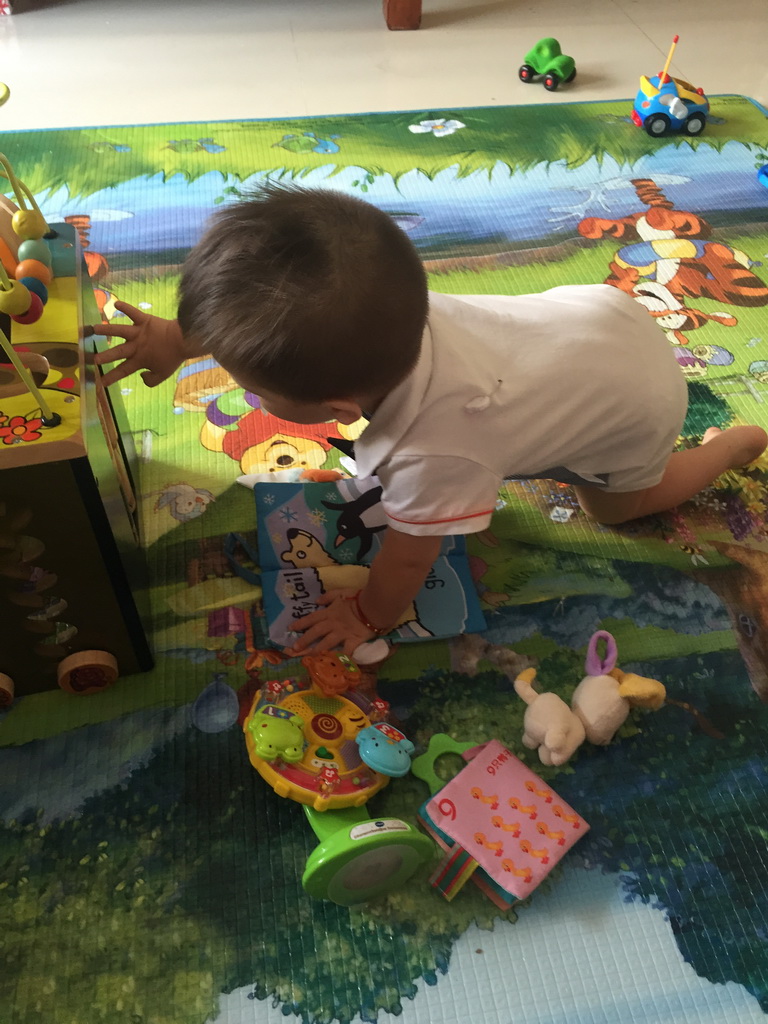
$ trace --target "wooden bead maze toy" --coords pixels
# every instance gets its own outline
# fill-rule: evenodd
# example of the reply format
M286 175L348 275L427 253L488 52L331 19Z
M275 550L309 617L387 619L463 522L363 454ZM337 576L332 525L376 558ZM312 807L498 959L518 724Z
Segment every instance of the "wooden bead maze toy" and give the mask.
M100 319L74 227L66 224L47 225L31 194L0 153L0 160L18 203L0 195L0 541L0 701L9 702L15 693L20 695L60 686L74 693L94 692L111 683L118 675L149 669L152 661L139 611L139 602L146 593L134 473L135 457L119 389L107 390L91 357L107 342L84 324L98 324Z

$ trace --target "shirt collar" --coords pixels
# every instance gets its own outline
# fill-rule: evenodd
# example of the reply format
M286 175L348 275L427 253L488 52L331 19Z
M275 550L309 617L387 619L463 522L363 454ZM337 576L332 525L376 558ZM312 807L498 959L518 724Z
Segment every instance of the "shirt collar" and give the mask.
M423 333L419 357L415 366L408 376L387 395L374 412L369 423L355 443L355 459L358 475L362 477L374 475L379 466L383 464L404 436L423 408L425 397L432 377L433 365L433 344L428 323Z

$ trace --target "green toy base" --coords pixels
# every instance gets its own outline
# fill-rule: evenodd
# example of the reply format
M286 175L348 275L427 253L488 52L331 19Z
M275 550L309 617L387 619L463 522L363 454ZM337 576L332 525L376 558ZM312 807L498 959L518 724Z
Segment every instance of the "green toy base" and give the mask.
M399 819L368 819L363 810L358 808L319 812L305 805L305 813L321 843L308 858L302 881L305 891L314 898L326 899L343 906L355 906L381 897L398 888L424 863L434 856L434 847L430 840L407 823Z

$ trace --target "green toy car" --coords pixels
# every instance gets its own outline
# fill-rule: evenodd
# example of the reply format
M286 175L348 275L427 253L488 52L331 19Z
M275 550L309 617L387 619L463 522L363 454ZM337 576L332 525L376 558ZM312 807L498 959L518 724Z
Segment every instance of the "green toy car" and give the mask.
M576 77L576 68L574 59L562 53L559 42L550 36L539 40L531 50L525 55L524 62L519 69L519 77L521 81L528 83L538 76L543 76L545 88L550 91L556 90L561 82L570 83Z

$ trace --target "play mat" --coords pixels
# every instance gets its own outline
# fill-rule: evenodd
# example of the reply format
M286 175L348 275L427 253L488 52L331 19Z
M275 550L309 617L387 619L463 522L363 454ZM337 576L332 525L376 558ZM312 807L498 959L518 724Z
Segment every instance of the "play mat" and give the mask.
M92 698L51 692L19 700L0 717L0 1015L1 1024L243 1024L352 1022L558 1024L763 1021L768 1005L768 496L763 470L731 474L675 512L610 530L587 523L568 488L543 481L511 484L500 493L492 529L469 540L470 567L489 627L480 635L402 645L380 671L380 691L420 750L437 731L477 744L497 737L518 753L592 828L525 903L503 913L470 884L448 903L427 884L427 868L382 902L353 910L309 899L300 886L301 869L315 843L299 805L278 798L250 766L241 730L231 717L232 693L248 686L245 661L259 643L259 592L233 568L231 533L253 545L256 506L237 476L299 465L337 467L342 455L319 433L270 420L210 361L198 360L152 391L131 377L122 389L139 458L143 527L151 577L151 635L157 667ZM630 101L387 113L288 120L99 128L4 134L0 143L52 221L68 219L81 232L104 318L114 317L115 298L172 317L180 265L209 215L265 178L293 178L359 195L389 212L417 245L436 291L523 294L566 283L607 282L631 293L663 327L690 385L690 412L680 444L693 444L707 426L738 420L768 425L768 195L755 174L768 160L768 122L763 111L743 96L715 97L704 135L652 138L630 122ZM544 768L520 743L524 706L510 683L522 666L535 663L542 686L568 697L582 674L586 644L596 628L614 633L622 668L662 680L678 705L632 715L609 748L584 746L566 768ZM374 797L371 813L412 821L428 790L409 775Z

